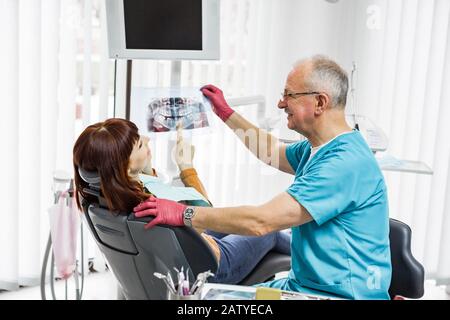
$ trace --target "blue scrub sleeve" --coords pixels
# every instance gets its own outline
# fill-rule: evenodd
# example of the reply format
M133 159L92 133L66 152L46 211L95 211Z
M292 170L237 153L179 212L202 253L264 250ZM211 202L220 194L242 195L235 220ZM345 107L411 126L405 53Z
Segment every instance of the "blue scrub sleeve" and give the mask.
M357 184L356 173L350 164L346 164L344 160L330 154L311 166L304 175L296 177L294 183L288 188L287 192L303 206L309 213L318 225L321 225L340 214L351 208L355 203L355 196L358 191Z
M301 160L301 155L302 157L305 147L306 141L301 141L303 142L299 142L288 145L286 149L286 157L293 170L296 171L299 165Z

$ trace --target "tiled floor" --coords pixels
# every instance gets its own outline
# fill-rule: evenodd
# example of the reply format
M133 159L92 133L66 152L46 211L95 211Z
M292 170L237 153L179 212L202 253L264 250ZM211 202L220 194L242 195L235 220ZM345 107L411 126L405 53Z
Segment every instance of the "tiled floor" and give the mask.
M91 273L86 276L85 279L82 297L83 300L109 300L116 299L116 282L109 271ZM13 292L0 292L0 300L40 300L41 296L40 287L26 287ZM445 287L436 287L432 281L427 281L425 285L425 296L421 299L432 300L450 300L450 294L446 293ZM55 291L57 299L64 299L65 295L65 286L64 281L58 281L55 285ZM73 279L68 282L68 299L75 299L75 287ZM51 299L50 285L46 285L46 291L47 299Z
M116 299L117 290L116 287L116 282L110 272L106 271L102 272L89 273L85 278L82 299L85 300L107 300ZM21 288L17 291L7 292L0 292L0 300L41 300L41 291L39 286L35 287L27 287ZM55 295L58 300L63 300L65 297L65 281L55 281ZM74 300L76 296L76 287L73 278L68 280L67 291L68 299ZM46 284L46 299L51 300L52 298L50 285Z

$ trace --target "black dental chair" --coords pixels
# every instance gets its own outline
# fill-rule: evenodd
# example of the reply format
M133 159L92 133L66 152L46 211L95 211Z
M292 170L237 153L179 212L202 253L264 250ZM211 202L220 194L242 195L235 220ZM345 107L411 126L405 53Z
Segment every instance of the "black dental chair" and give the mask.
M183 227L175 227L160 225L154 227L149 230L144 230L144 225L152 219L151 217L141 218L136 218L133 213L126 215L115 215L108 210L104 199L100 193L100 179L96 173L88 172L80 169L79 172L82 179L90 185L83 190L89 195L89 199L82 199L82 205L85 219L90 231L98 245L121 288L120 293L127 299L166 299L166 287L163 281L155 277L152 273L157 272L165 274L170 270L174 276L174 267L189 269L189 279L195 279L199 273L209 270L216 272L218 266L214 254L203 238L193 228ZM245 285L251 285L273 279L276 273L290 270L290 257L276 252L269 252L251 274L246 277L240 284Z

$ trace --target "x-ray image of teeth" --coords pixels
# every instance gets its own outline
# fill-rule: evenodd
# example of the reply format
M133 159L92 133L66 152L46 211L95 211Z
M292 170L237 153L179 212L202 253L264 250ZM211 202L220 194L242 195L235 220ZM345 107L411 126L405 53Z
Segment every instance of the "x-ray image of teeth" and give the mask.
M202 135L209 134L212 128L217 122L214 117L210 101L202 94L199 87L180 87L176 88L168 87L133 87L131 92L128 118L137 125L141 134L148 135L155 139L172 139L176 138L176 127L179 122L186 131L187 136L194 135Z
M161 98L156 98L150 101L147 112L147 130L150 132L164 132L176 130L177 123L181 123L183 129L188 129L201 128L209 126L208 120L205 107L202 102L199 101L194 98L184 97L165 97Z

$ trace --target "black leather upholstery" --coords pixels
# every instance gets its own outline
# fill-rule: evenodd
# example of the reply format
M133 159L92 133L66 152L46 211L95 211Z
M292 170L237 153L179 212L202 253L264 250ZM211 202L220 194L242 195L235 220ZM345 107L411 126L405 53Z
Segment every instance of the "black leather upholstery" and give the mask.
M136 219L132 213L128 216L122 215L114 215L97 204L89 204L84 201L83 206L87 224L106 260L110 269L118 281L127 299L166 299L166 288L162 281L154 277L153 273L158 272L166 274L170 270L174 276L173 267L189 269L189 279L195 279L198 273L208 270L215 272L218 266L213 253L203 239L191 228L178 228L167 226L156 226L149 230L144 230L144 224L152 218Z
M411 250L411 228L406 224L394 219L390 219L390 241L392 270L392 278L389 293L392 298L398 295L410 298L419 298L423 296L424 292L424 268L413 256Z

